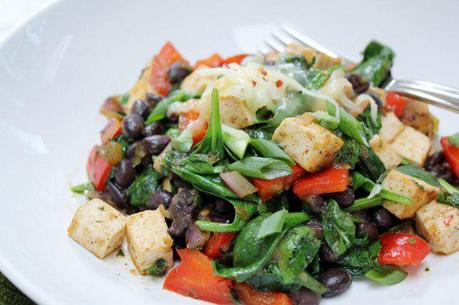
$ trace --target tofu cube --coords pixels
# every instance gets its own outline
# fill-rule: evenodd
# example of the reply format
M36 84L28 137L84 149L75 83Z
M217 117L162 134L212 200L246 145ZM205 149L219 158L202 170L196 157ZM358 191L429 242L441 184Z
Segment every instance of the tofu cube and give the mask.
M412 162L417 164L422 167L428 155L431 146L431 142L429 138L424 134L411 127L406 127L399 136L398 135L392 143L391 146L394 151L402 157Z
M371 148L380 159L388 170L395 167L399 165L402 161L402 157L397 154L386 142L384 142L380 136L376 135L371 139L370 144Z
M120 246L125 235L126 217L110 205L99 199L94 199L79 207L75 213L68 229L68 235L86 249L101 259L105 257Z
M435 199L440 190L440 189L429 184L419 179L407 175L400 172L395 169L392 169L382 183L382 187L389 190L412 199L412 203L408 205L390 201L384 201L383 206L390 212L400 219L412 218L415 214L417 210L432 200Z
M333 160L336 154L343 145L343 140L327 129L315 123L313 117L306 113L298 117L284 119L275 131L273 136L273 140L281 145L285 151L291 158L308 172L316 172L330 164Z
M127 219L127 236L129 251L132 259L138 271L144 275L148 274L148 269L154 265L158 259L164 259L171 268L173 264L173 253L172 249L173 241L167 231L168 229L165 219L160 210L158 208L154 211L149 210L131 215Z
M391 142L405 129L405 125L399 120L393 112L388 112L390 113L387 113L381 117L381 122L382 126L380 130L379 129L379 134L383 140L387 143Z
M448 205L439 203L435 201L432 201L418 210L416 213L416 223L419 233L430 243L433 252L441 254L451 254L459 250L459 209Z
M237 129L241 129L252 125L256 122L256 118L249 109L246 103L246 101L234 96L221 96L219 101L220 105L220 111L222 123Z

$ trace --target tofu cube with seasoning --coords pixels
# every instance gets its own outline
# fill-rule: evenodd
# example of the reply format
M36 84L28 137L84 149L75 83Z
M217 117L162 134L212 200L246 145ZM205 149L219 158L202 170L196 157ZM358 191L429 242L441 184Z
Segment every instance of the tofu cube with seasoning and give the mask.
M308 172L316 172L328 166L333 160L336 154L343 145L343 140L327 129L316 123L311 115L306 113L298 117L284 119L274 132L273 141L279 143L291 158Z
M108 255L120 246L125 235L126 221L126 217L110 205L99 199L94 199L79 207L75 213L68 229L68 235L86 249L101 259Z
M383 163L388 170L397 166L402 162L403 158L400 156L385 142L383 140L380 136L376 135L371 139L370 144L371 148L380 159Z
M411 127L406 127L395 139L392 143L391 146L394 151L402 157L412 162L417 164L422 167L429 153L431 145L430 139L424 134Z
M419 232L430 244L434 253L445 254L451 254L459 250L459 209L449 205L439 203L435 201L432 201L418 210L416 213L416 225Z
M415 214L417 210L432 200L435 199L440 190L439 188L431 185L421 180L402 173L393 168L382 182L382 187L393 192L409 198L413 201L411 204L403 204L385 200L383 205L386 209L400 219L405 219L412 218Z
M128 246L131 257L137 269L141 274L146 275L148 274L148 269L154 266L158 260L163 259L169 268L173 266L173 253L172 249L173 241L167 231L168 229L165 219L160 210L158 209L153 211L149 210L134 214L127 218L127 234Z
M381 117L381 122L382 126L379 132L380 137L382 138L384 142L389 143L393 141L405 128L405 126L397 117L393 112L388 112L390 113L387 113Z

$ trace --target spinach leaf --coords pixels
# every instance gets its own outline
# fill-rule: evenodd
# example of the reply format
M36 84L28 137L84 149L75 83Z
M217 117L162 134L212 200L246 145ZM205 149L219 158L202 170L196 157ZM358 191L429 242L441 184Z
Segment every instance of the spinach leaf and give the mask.
M438 181L443 188L448 192L446 193L439 193L437 199L438 202L448 204L452 206L457 207L459 208L459 190L457 189L446 181L446 180L442 179L438 179Z
M147 273L153 276L157 276L157 277L165 275L169 266L166 260L162 258L161 258L157 260L156 261L151 267L147 269Z
M189 157L184 165L184 169L185 169L196 174L205 175L219 174L220 173L226 168L223 164L215 166L212 165L208 155L198 154L196 154Z
M233 221L230 223L220 223L208 221L200 220L196 221L196 225L203 231L216 232L238 232L244 227L251 217L255 214L257 210L256 206L252 203L242 200L231 199L227 199L232 205L235 211L235 215Z
M244 257L240 263L246 263L251 262L248 264L243 266L239 266L235 265L234 267L227 267L219 264L215 261L212 263L214 271L216 275L236 280L237 282L241 282L245 281L256 274L256 273L268 263L272 255L278 244L284 235L286 231L285 230L279 234L258 241L262 241L266 243L261 248L264 250L262 252L258 252L254 255L258 258L256 260L250 259L245 255L249 252L245 252Z
M171 144L174 149L180 152L189 152L193 144L192 132L191 128L186 128L186 129L182 131L179 135L172 137Z
M210 154L214 156L218 159L224 158L224 145L219 105L219 97L218 90L214 88L211 94L211 111L209 123L206 134L203 140L196 145L192 153Z
M252 286L257 290L267 291L282 291L287 292L300 290L301 286L296 284L287 284L283 283L280 277L280 272L278 267L276 263L270 263L265 266L260 270L253 276L246 280L246 283Z
M254 147L260 154L267 158L278 159L287 163L290 165L294 165L295 163L283 149L282 149L276 144L268 140L264 139L253 139L250 141L250 145Z
M344 210L347 212L352 212L360 210L368 209L374 207L379 206L383 204L383 199L381 196L377 195L371 198L360 198L354 201L351 205Z
M374 281L383 285L392 285L397 284L403 281L407 276L407 272L395 267L388 265L382 265L384 266L379 266L369 271L364 275L368 278Z
M317 254L321 244L320 240L316 239L314 231L310 227L304 226L298 226L289 230L285 236L280 242L276 251L277 262L283 282L288 284L293 283L297 277L313 260Z
M405 165L397 167L396 170L404 174L421 180L435 187L441 187L440 183L438 182L437 178L430 173L419 167L416 165L413 164L409 165Z
M362 276L367 272L379 266L378 260L378 255L381 248L381 243L378 241L371 244L365 249L355 247L350 250L343 256L339 259L338 264L341 266L353 275L358 276Z
M258 239L257 235L264 221L270 217L273 213L265 213L249 221L245 227L241 231L235 240L233 254L233 262L234 266L247 266L261 259L265 255L265 251L268 249L279 234L272 235L262 239Z
M381 112L378 111L377 114L376 122L374 122L371 116L371 108L372 107L368 106L363 113L359 115L359 120L363 122L365 126L366 134L368 139L370 139L375 135L377 135L379 131L382 126L381 119Z
M352 174L352 182L353 190L356 191L361 187L368 192L372 192L376 186L376 184L368 178L355 170ZM408 205L414 203L411 199L407 197L383 188L381 188L378 194L381 198L399 203ZM371 199L370 197L367 199Z
M288 210L282 209L269 216L269 217L263 220L260 227L256 237L258 239L262 239L273 234L279 233L283 230L284 223L288 214Z
M345 137L343 146L337 154L335 158L335 162L338 163L344 163L350 165L352 170L354 168L356 163L358 162L361 150L360 148L360 144L355 140L348 137Z
M253 139L262 139L270 141L272 138L273 134L273 130L271 128L267 128L260 127L253 129L254 128L249 128L245 130L248 135Z
M154 191L156 191L158 185L158 181L161 175L152 168L147 168L141 172L141 173L131 185L128 189L129 199L130 197L130 203L135 206L140 206L145 205L148 200Z
M361 146L361 151L357 167L365 176L370 177L373 181L377 181L380 177L386 170L386 169L383 163L380 159L374 152L370 147Z
M231 171L237 171L242 175L247 177L251 177L269 180L290 175L292 171L291 167L286 163L282 161L274 159L269 158L255 157L247 157L229 165L228 168Z
M352 73L360 75L372 82L374 86L380 86L389 74L392 66L395 53L388 47L376 41L371 41L365 49L363 53L364 57L361 63L356 66L352 71Z
M185 101L196 96L191 95L183 91L174 91L169 94L169 96L158 103L150 114L145 122L145 125L149 125L154 122L157 121L164 119L166 116L168 108L172 103Z
M336 201L333 200L329 200L327 207L322 213L322 219L324 238L328 245L335 255L339 256L346 252L351 247L354 242L356 229L352 219L351 215L341 210Z
M251 140L248 134L242 130L237 129L224 125L222 125L223 136L223 140L226 147L241 160L243 158L248 145Z

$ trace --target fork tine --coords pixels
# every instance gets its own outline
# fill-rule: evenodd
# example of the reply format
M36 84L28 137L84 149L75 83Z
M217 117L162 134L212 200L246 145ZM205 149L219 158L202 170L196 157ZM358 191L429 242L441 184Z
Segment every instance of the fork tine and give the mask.
M286 46L292 42L292 40L285 35L280 32L281 31L275 30L271 32L271 37L273 38L280 43L286 47Z
M336 58L340 57L339 56L330 50L328 49L316 42L311 39L304 36L302 34L288 26L284 24L281 24L280 27L288 36L292 38L306 46L310 47L317 50L318 51L326 54L331 57Z
M264 41L267 46L272 49L279 52L283 52L284 50L284 46L281 45L277 42L269 38Z

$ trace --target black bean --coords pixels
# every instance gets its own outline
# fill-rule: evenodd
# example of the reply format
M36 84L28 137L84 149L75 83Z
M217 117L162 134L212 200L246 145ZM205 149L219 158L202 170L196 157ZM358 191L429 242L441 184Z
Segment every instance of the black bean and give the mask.
M155 155L159 155L166 147L169 143L170 142L170 138L168 136L164 135L152 135L154 136L149 136L143 139L143 141L145 144L147 151L151 154Z
M351 284L352 280L352 276L347 272L341 268L331 268L323 272L320 276L321 282L325 285L326 291L322 295L324 298L337 296L347 290Z
M135 101L130 111L131 114L136 114L146 119L150 111L150 108L147 102L143 100L140 99Z
M353 89L356 94L360 94L366 92L369 88L369 83L359 75L355 74L350 74L346 77L351 84Z
M128 187L135 179L136 174L132 161L128 159L123 159L118 165L115 172L115 180L117 184L123 187Z
M306 197L304 201L304 203L308 205L312 211L316 213L320 213L321 211L325 206L325 202L323 198L319 195L311 195L307 197Z
M320 250L319 254L321 261L329 263L333 263L337 261L339 257L334 254L332 250L328 247L328 245L324 243L321 247Z
M163 205L167 209L172 198L172 195L168 192L164 190L157 190L157 191L153 193L146 204L146 208L154 210L156 209L161 205Z
M363 236L366 235L368 236L368 240L371 241L372 241L376 240L379 234L376 224L372 223L359 223L357 226L357 235Z
M424 166L426 170L430 172L435 166L444 162L444 155L442 151L438 151L440 152L436 152L431 155L426 159L425 164Z
M178 123L179 119L179 115L176 113L168 113L167 116L168 120L172 122L173 123Z
M183 79L191 73L191 69L189 67L185 65L180 62L175 62L170 68L168 72L168 75L169 83L174 85L179 83L183 81Z
M320 301L322 295L313 293L313 292L306 288L301 288L301 289L295 292L290 295L292 297L294 305L318 305Z
M168 231L173 237L179 237L184 235L186 229L187 229L193 224L196 217L199 211L201 198L198 191L194 189L189 189L181 188L173 198L168 209L170 217L172 220L172 224Z
M323 239L323 229L322 225L319 221L315 220L311 220L307 222L306 225L312 229L313 229L314 232L316 237L321 240Z
M158 103L163 100L163 97L152 93L147 93L146 96L146 101L151 109L153 109L157 104Z
M369 223L371 220L371 218L367 211L363 210L359 210L351 213L354 217L354 218L358 219L360 223Z
M148 152L145 143L142 141L137 141L128 146L127 150L126 151L126 157L130 159L132 162L134 167L135 167L143 163L144 160L150 160L151 163L151 157Z
M337 201L337 202L342 208L346 208L348 207L354 202L355 196L353 191L352 188L348 187L345 191L336 193L329 194L328 197L333 199Z
M163 133L164 131L163 125L159 122L153 122L145 127L145 131L144 132L146 136L158 135L159 134Z
M388 211L384 208L383 209L382 207L377 209L377 210L373 212L372 217L373 221L375 222L377 226L383 228L383 229L387 229L393 226L396 222L396 220L394 216Z
M130 114L126 116L125 115L124 122L123 133L128 140L133 141L140 137L142 135L144 128L144 120L141 115L135 114Z
M128 196L126 190L123 189L118 186L114 183L108 180L107 185L107 189L110 195L111 201L120 207L129 207Z

